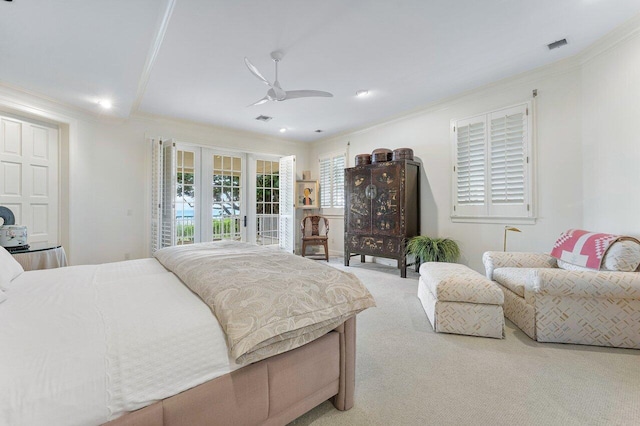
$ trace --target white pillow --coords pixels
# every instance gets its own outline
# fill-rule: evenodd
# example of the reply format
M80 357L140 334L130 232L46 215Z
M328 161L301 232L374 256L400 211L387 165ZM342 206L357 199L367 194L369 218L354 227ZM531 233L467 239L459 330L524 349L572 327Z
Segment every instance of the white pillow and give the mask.
M14 279L24 272L24 269L4 247L0 247L0 289L2 289Z
M636 270L640 264L640 244L634 240L622 240L613 244L606 253L601 266L601 270L615 271L628 272L632 272Z
M560 259L557 259L557 264L558 268L569 271L592 271L592 272L596 271L596 270L589 268L584 267L571 264L564 261Z
M622 240L614 243L606 253L602 261L600 271L609 271L632 272L637 270L640 265L640 244L634 240ZM592 269L571 264L558 259L557 263L559 268L572 271L595 271Z

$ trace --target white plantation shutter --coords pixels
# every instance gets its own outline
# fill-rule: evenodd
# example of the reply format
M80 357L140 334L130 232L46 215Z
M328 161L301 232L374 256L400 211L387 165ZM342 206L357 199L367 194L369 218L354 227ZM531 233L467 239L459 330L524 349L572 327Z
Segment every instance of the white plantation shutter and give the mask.
M151 219L150 248L152 253L161 248L171 246L175 244L175 207L174 203L176 191L176 175L175 152L175 145L172 140L168 141L151 140L152 155L151 200Z
M346 162L346 158L344 153L332 154L319 160L321 203L321 208L344 208L344 170Z
M160 248L167 247L175 245L176 234L175 227L175 206L176 184L176 150L174 140L167 141L162 141L162 164L161 217L161 229Z
M151 235L150 248L152 253L161 248L161 241L160 237L162 204L161 204L162 184L162 141L151 139L152 160L151 171L152 171L151 184Z
M525 198L525 136L526 128L525 111L518 111L518 108L513 108L517 111L505 111L492 114L490 125L491 125L491 149L490 184L492 203L523 203Z
M319 167L320 182L319 183L320 187L321 199L320 198L322 208L328 208L332 207L332 163L331 158L325 158L320 160Z
M469 218L526 218L533 217L531 205L532 193L532 171L529 154L532 150L530 105L527 103L454 122L453 130L454 150L454 203L452 217Z
M280 193L279 210L279 248L293 254L295 250L296 232L295 221L294 194L296 170L295 156L288 156L280 159L279 166L279 189Z
M457 130L457 204L484 204L485 200L485 146L486 142L485 133L485 121L472 121L459 126Z
M331 203L334 208L344 207L344 178L345 158L344 154L333 158L332 167L332 201Z

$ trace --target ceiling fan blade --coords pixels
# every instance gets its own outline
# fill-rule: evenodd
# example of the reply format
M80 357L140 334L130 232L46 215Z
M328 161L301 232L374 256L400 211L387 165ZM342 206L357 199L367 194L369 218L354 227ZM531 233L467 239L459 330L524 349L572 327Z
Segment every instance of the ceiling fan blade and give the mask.
M252 74L269 86L271 87L271 84L258 70L249 60L246 56L244 59L245 64Z
M268 96L266 96L261 99L249 105L247 107L254 106L260 105L269 101L269 100Z
M289 99L309 97L333 97L333 94L324 91L312 90L294 90L290 91L286 91L286 96L285 100Z

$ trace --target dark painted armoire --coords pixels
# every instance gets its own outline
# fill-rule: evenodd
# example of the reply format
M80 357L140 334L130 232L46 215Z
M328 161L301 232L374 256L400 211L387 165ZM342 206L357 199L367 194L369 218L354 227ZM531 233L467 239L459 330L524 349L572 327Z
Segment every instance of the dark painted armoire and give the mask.
M408 160L396 160L357 166L345 169L345 223L344 256L345 266L349 266L351 256L360 254L363 263L366 255L396 259L403 278L406 277L406 244L411 237L419 235L419 205L419 163Z

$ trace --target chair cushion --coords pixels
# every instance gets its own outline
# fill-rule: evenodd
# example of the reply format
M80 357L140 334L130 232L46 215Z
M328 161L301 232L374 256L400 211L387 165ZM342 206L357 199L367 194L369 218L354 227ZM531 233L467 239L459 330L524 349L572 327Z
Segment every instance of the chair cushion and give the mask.
M309 241L310 240L321 241L328 240L328 237L324 236L306 236L302 238L304 239L303 240Z
M504 267L495 269L493 273L493 279L500 284L510 290L517 295L524 298L525 290L525 285L528 273L533 269L530 268Z

